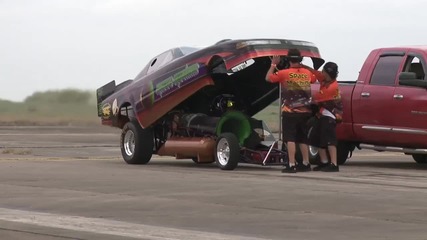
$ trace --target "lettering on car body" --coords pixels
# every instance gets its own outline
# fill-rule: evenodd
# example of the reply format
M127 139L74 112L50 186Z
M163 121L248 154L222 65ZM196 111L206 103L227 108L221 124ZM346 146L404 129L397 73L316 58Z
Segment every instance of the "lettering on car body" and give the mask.
M188 81L199 74L199 69L200 65L197 63L191 65L167 78L161 82L156 85L155 86L155 95L161 98L169 94L175 90L188 83Z

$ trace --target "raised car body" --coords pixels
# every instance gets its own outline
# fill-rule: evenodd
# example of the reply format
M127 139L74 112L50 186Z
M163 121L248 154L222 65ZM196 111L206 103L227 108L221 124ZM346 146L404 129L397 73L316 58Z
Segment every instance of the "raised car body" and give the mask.
M262 126L252 116L266 107L279 98L279 85L265 82L265 75L271 63L271 56L276 55L285 56L289 49L295 48L300 50L302 55L312 59L314 68L318 68L324 63L315 44L306 41L279 39L246 39L244 40L224 40L205 48L199 49L184 47L171 49L153 58L139 74L132 80L126 81L116 86L115 81L110 82L97 90L98 107L98 115L102 120L102 124L122 128L130 122L137 124L146 131L153 131L155 142L153 153L172 155L178 158L197 158L199 162L204 161L209 162L213 158L207 156L212 150L210 140L217 141L223 133L232 133L237 139L228 134L224 134L223 147L228 146L224 141L230 141L231 146L236 139L241 148L253 147L260 143L263 139L254 140L253 133L256 126ZM287 59L283 58L282 66L286 64ZM274 149L269 149L270 156ZM231 111L236 113L226 115ZM248 156L247 152L241 156ZM266 163L264 155L262 161Z

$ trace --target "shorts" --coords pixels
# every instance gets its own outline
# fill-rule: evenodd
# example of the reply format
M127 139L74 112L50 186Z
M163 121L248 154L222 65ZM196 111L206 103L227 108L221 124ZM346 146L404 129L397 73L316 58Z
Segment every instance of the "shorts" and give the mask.
M309 130L308 137L310 146L311 145L320 148L326 148L329 146L336 146L337 144L336 129L336 120L330 117L324 116L322 116L315 121L314 122Z
M308 144L308 140L307 136L308 132L308 128L307 123L311 116L311 113L282 113L282 137L284 142L290 142L303 143Z

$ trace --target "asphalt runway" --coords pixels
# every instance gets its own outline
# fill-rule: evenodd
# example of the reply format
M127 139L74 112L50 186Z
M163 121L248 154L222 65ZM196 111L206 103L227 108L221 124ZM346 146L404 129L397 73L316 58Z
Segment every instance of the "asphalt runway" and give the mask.
M153 239L157 240L188 239L228 239L232 240L289 239L305 240L318 239L332 240L351 239L427 239L427 167L416 164L411 157L396 153L365 151L356 151L351 159L336 173L312 172L292 174L282 174L278 166L239 165L235 171L222 171L213 164L196 164L189 160L177 160L167 157L154 156L149 164L134 166L125 164L121 157L119 146L119 131L113 128L93 127L0 127L0 239L38 240L91 239Z

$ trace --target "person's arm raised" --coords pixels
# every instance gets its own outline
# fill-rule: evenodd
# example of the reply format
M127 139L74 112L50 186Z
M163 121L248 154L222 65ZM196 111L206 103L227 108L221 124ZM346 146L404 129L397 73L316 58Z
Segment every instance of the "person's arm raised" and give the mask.
M271 65L269 69L266 74L265 79L266 81L271 82L270 75L274 73L274 69L275 70L277 65L280 61L280 56L274 55L276 56L273 56L271 63Z
M320 82L322 82L324 79L324 77L321 71L316 70L309 66L302 64L301 63L301 67L302 67L308 70L314 75L314 80L313 77L311 82L313 83L317 80L316 79Z

